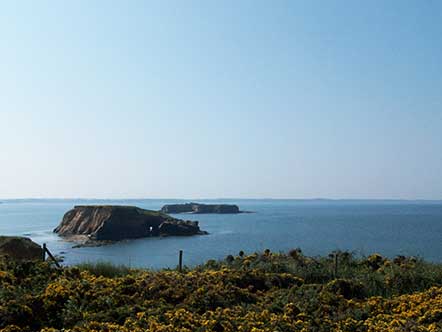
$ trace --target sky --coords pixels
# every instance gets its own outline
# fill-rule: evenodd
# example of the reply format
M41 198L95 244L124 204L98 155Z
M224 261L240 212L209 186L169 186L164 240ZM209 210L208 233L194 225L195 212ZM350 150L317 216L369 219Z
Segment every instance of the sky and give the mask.
M0 3L0 198L297 198L442 199L442 1L266 1L262 0L184 1L89 1L10 1Z

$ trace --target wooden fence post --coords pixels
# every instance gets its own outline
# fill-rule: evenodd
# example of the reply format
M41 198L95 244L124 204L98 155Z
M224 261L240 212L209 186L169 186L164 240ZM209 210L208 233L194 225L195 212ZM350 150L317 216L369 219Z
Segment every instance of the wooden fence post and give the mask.
M340 255L336 252L335 251L334 258L334 278L337 278L338 274L338 255Z
M46 249L47 251L46 247L46 243L43 243L42 248L42 259L44 263L46 259Z
M180 250L179 253L179 272L182 272L182 264L183 254L183 250Z
M58 262L52 254L47 247L45 243L43 245L43 256L45 256L45 252L47 254L50 259L54 262L57 268L61 268L60 264Z

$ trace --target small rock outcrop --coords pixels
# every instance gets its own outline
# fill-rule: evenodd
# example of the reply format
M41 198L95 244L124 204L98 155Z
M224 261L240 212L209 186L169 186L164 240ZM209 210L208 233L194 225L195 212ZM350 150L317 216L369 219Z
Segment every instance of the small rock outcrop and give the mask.
M189 222L190 223L196 223L194 222L188 221L184 221L174 222L166 221L159 226L159 230L160 234L175 235L193 235L193 231L192 228L188 227Z
M64 215L63 219L58 227L54 229L54 232L65 237L87 236L89 239L99 241L114 241L152 236L183 235L187 235L206 234L200 230L197 221L185 221L171 217L161 212L147 210L132 206L76 206Z
M207 214L234 214L241 213L237 205L229 204L211 204L189 203L183 204L167 204L162 207L161 212L166 213L171 213L175 214L180 213Z
M16 260L41 260L43 255L43 250L41 246L34 242L30 239L25 237L7 236L0 236L0 256L6 256L11 259Z

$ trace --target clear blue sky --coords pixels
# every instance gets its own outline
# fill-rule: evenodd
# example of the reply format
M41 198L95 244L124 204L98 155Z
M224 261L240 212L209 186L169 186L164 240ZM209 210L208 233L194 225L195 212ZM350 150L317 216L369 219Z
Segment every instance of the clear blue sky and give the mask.
M0 198L35 197L160 197L193 198L241 197L306 198L317 197L340 198L405 198L442 199L442 2L438 1L150 1L11 1L0 4Z

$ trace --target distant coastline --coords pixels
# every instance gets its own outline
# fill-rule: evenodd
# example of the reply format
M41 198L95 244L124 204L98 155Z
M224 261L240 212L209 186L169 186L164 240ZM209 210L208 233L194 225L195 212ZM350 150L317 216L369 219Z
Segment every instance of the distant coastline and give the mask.
M281 201L304 202L355 202L362 203L366 202L368 203L373 202L378 203L382 202L397 203L435 203L442 204L442 199L407 199L385 198L375 198L371 199L361 198L187 198L138 198L87 198L77 197L68 198L46 197L38 198L27 197L23 198L3 198L0 203L17 202L32 202L36 201L40 202L49 201L103 201L107 202L112 201L160 201L181 202L183 203L191 201L218 202L245 201Z

